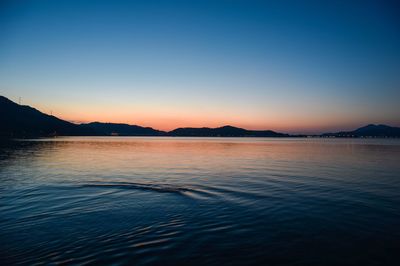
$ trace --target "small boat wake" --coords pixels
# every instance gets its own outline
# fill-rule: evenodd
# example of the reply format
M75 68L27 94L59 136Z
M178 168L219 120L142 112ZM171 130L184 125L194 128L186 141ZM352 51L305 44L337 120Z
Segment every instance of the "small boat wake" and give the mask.
M94 181L92 182L88 182L81 184L77 185L77 187L82 188L103 188L105 189L110 188L115 189L138 190L151 191L155 192L164 193L170 193L197 198L201 198L208 197L212 196L212 194L202 189L198 189L193 186L185 185L185 186L157 183L158 184L152 183L148 183L126 182L104 182Z

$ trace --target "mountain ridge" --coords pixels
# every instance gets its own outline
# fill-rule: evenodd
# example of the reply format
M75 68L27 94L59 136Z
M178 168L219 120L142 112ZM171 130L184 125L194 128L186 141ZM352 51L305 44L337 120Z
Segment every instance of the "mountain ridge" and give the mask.
M293 135L277 132L270 130L249 130L229 125L214 128L206 127L182 127L169 131L158 130L151 127L144 127L137 125L131 125L122 123L96 122L78 124L72 123L44 113L32 107L25 105L20 105L0 95L0 137L22 138L37 137L62 136L163 136L186 137L304 137L307 135ZM379 124L370 124L352 131L342 131L334 133L326 133L319 135L314 135L314 137L336 137L340 138L347 137L400 137L400 127L395 127Z
M249 130L232 126L230 125L227 125L215 128L203 127L202 128L184 127L178 128L168 132L168 135L173 136L187 136L200 137L204 136L225 137L289 137L289 134L280 133L270 130Z
M89 130L80 128L79 125L63 120L51 115L45 114L34 108L29 106L16 104L16 103L3 96L0 96L0 136L11 137L25 137L48 136L56 135L58 131L61 132L65 135L77 136L82 135L90 135L93 133Z
M116 123L90 122L92 123L80 124L79 126L93 130L96 134L101 135L108 135L131 136L163 136L167 132L154 129L150 127L143 127L136 125L131 125L123 123Z
M334 133L327 133L321 134L321 136L326 137L381 137L400 137L400 127L394 127L386 125L380 124L376 125L374 124L368 124L368 125L358 128L352 131L342 131Z

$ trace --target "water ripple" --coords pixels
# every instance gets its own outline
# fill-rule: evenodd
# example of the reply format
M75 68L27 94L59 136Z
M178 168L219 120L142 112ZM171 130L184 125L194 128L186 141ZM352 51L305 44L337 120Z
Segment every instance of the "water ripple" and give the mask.
M45 264L90 265L325 265L329 262L333 265L391 265L398 253L400 218L400 143L394 140L388 141L348 140L206 139L86 138L62 138L12 144L0 149L0 265L41 265Z

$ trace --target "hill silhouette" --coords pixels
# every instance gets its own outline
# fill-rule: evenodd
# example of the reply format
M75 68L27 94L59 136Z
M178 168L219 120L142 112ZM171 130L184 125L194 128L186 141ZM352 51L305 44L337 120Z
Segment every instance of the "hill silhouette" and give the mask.
M203 128L196 128L188 127L178 128L168 132L162 131L148 127L143 127L136 125L94 122L85 124L75 124L41 112L36 109L29 106L20 105L0 95L0 137L15 138L45 137L52 136L108 136L112 135L127 136L170 136L193 137L301 137L304 135L291 135L268 130L251 130L235 127L229 125L215 128L201 127ZM383 125L377 125L371 124L352 131L344 131L333 133L326 133L318 136L325 137L400 137L400 128Z
M142 127L133 125L121 124L103 123L95 122L87 124L75 124L41 112L36 109L29 106L20 105L0 95L0 111L1 115L0 120L0 136L7 137L25 138L34 137L61 136L105 136L114 134L125 136L156 136L165 135L166 132L155 130L151 128Z
M288 134L278 133L270 130L258 131L252 130L248 130L241 128L231 126L227 125L222 127L214 128L202 127L204 128L178 128L167 133L170 136L183 136L204 137L208 137L206 136L213 137L288 137Z
M124 124L118 123L109 123L94 122L86 124L81 124L80 126L87 129L93 131L97 135L107 136L108 135L131 136L162 136L167 134L163 131L156 130L150 127L143 127L135 125Z
M58 135L69 135L73 136L82 135L90 135L94 133L89 129L82 128L78 125L65 121L53 116L45 114L32 107L17 104L3 96L0 96L0 136L11 137L17 137L21 138Z
M369 125L359 128L353 131L344 131L333 133L328 133L322 134L322 136L327 137L381 137L400 137L400 127L393 127L385 125L379 125L369 124Z

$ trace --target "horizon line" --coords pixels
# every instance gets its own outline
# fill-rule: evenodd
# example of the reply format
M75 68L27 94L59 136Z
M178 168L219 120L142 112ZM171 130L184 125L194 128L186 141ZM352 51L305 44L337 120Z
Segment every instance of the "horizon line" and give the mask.
M133 126L137 126L145 128L151 128L151 129L167 133L173 131L177 129L185 128L192 128L196 129L201 128L214 129L226 127L231 127L243 129L250 131L273 131L278 133L282 133L292 135L320 135L328 133L347 132L352 131L365 126L370 125L383 125L393 127L400 127L399 125L395 124L390 124L374 121L376 122L359 123L359 125L351 128L348 125L348 129L339 129L339 128L330 130L316 129L307 131L303 129L293 130L289 130L269 128L268 129L262 128L249 128L245 126L235 125L235 123L222 123L216 126L209 126L204 125L196 126L182 126L170 127L170 129L159 129L158 127L125 121L111 122L113 121L90 120L86 121L73 119L63 118L63 116L55 116L50 109L50 113L44 112L37 108L30 105L21 103L21 97L19 97L18 102L12 100L6 96L0 95L1 96L15 104L21 106L26 106L34 109L46 115L54 117L58 119L63 120L76 125L81 125L93 123L112 124L117 124ZM331 126L332 128L336 126Z

